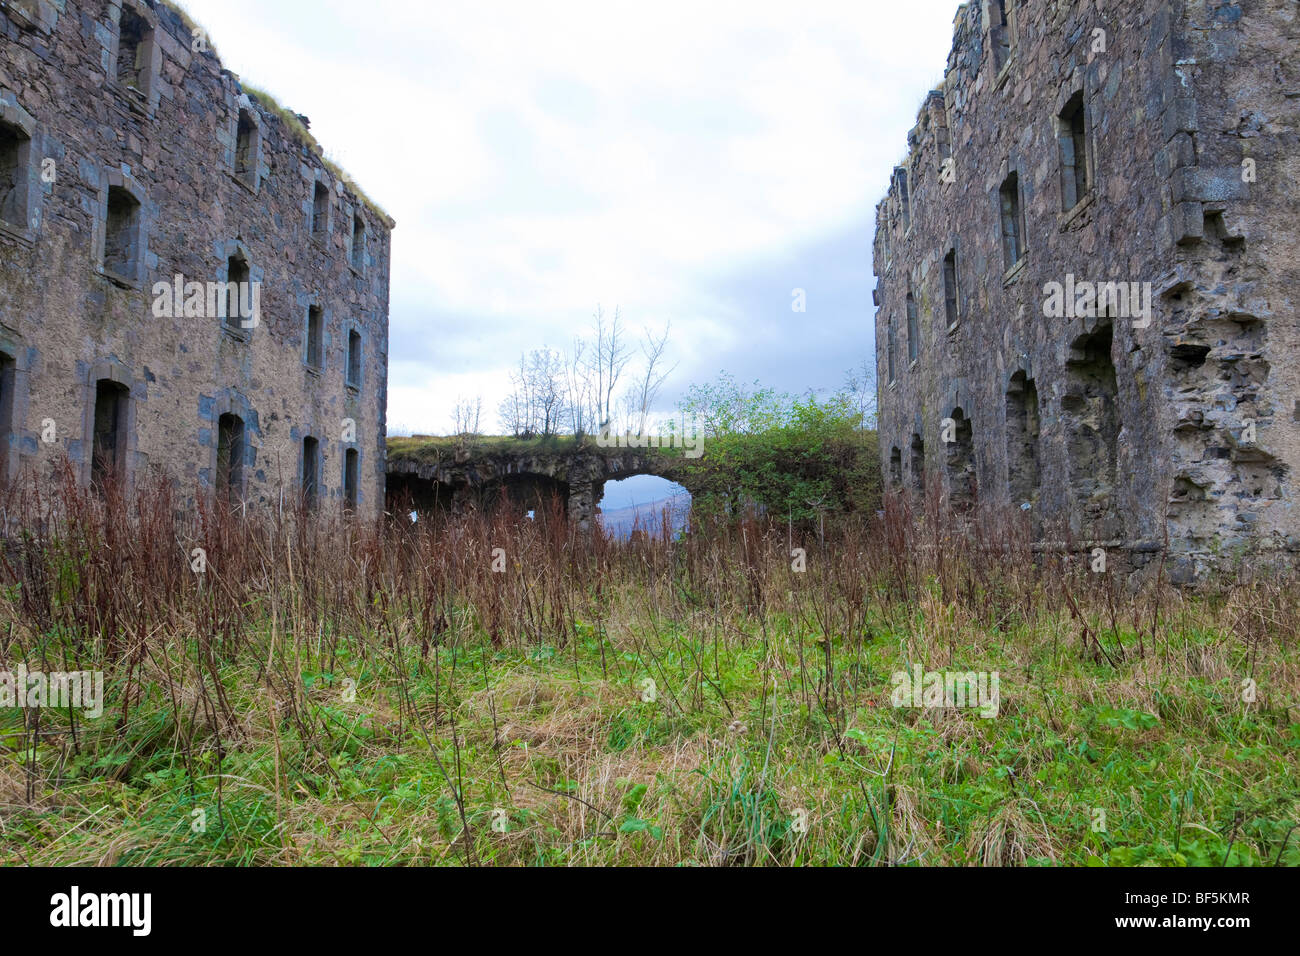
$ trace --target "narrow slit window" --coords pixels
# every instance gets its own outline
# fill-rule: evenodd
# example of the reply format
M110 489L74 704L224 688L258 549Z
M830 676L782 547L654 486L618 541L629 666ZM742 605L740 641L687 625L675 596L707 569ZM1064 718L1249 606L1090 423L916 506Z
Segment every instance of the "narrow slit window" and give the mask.
M260 130L250 111L246 109L240 109L237 130L237 142L235 156L235 174L244 183L256 189L258 184L258 171L260 136Z
M887 360L888 382L892 385L896 380L895 357L896 348L894 324L890 319L887 329Z
M251 318L252 293L250 268L246 260L241 256L232 256L228 259L227 272L227 282L225 300L225 322L228 328L239 330L243 328L243 320Z
M1062 172L1063 206L1066 211L1074 208L1087 194L1090 187L1087 156L1087 120L1083 94L1081 91L1071 97L1059 118L1059 138Z
M361 381L362 351L362 342L360 333L354 329L349 331L347 361L347 374L346 381L348 385L359 388Z
M219 497L223 500L230 501L240 499L243 491L243 466L246 448L244 422L239 416L232 414L224 414L219 417L218 428L218 444L216 478L216 489Z
M955 249L949 251L944 260L943 273L945 297L945 307L948 324L950 329L956 326L960 318L957 277L957 259Z
M16 374L16 363L13 357L6 353L0 352L0 486L8 481L11 450L10 445L14 438L13 429L14 405Z
M1002 241L1004 256L1004 268L1009 269L1018 263L1023 253L1023 226L1017 173L1012 171L1000 188L1000 206Z
M356 448L350 448L345 451L344 462L344 498L345 508L349 511L356 511L358 500L359 453Z
M315 508L319 497L319 444L318 439L312 436L308 436L303 439L302 452L302 496L304 509L311 510Z
M366 231L364 222L360 215L354 215L353 220L351 257L351 267L359 272L364 270L366 255Z
M308 311L306 335L306 364L314 369L320 370L323 366L324 345L323 341L324 333L324 322L323 309L318 306L311 306Z
M329 198L329 190L324 183L316 181L314 189L312 231L313 237L322 238L326 236L328 232Z
M995 70L1001 71L1010 58L1012 29L1009 15L1008 6L1011 0L990 0L990 33L992 41Z
M906 300L908 334L908 351L909 363L916 361L919 357L920 337L917 305L911 291L909 291Z
M902 227L905 233L910 227L911 221L908 173L906 169L899 169L897 178L899 195L902 213Z

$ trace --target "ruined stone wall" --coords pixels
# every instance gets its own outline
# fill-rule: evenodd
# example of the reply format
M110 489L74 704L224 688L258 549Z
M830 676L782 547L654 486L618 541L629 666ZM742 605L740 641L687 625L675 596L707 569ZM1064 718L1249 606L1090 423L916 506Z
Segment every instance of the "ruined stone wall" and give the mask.
M319 505L334 508L343 502L347 451L354 451L356 511L374 517L384 505L390 220L326 163L300 121L246 91L210 50L207 38L171 6L147 0L0 0L0 424L1 473L11 480L29 467L41 473L65 452L85 482L101 468L132 485L156 465L175 478L183 495L216 487L263 506L292 502L315 467ZM244 282L246 306L258 289L259 315L223 318L224 294L194 296L190 283ZM182 276L183 300L160 292ZM305 447L307 437L318 440L313 461ZM97 458L91 446L97 433L105 452Z
M539 452L462 451L433 459L397 454L390 456L388 491L394 509L406 507L430 511L444 507L456 513L474 504L491 508L501 493L534 507L553 495L563 500L568 517L580 531L591 531L606 482L620 480L636 475L655 475L680 484L693 496L699 487L693 476L695 460L651 450L621 449L616 451L581 448L569 451Z
M878 216L875 253L881 452L887 482L907 488L937 483L952 506L987 504L1020 510L1043 540L1126 549L1139 563L1169 544L1173 576L1186 580L1245 551L1300 549L1300 521L1291 504L1292 467L1299 464L1294 407L1297 186L1297 5L1281 2L982 0L960 6L944 84L927 98ZM1085 283L1110 284L1094 302L1078 298Z

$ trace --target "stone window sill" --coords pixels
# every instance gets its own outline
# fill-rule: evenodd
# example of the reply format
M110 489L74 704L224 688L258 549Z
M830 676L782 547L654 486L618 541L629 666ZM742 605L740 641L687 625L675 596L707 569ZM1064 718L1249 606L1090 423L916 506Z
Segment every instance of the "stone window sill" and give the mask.
M154 111L151 106L151 96L138 88L139 87L124 84L115 78L109 77L104 84L116 93L131 111L146 119L154 119Z
M322 368L311 364L305 361L303 364L304 371L310 376L319 379L322 374Z
M1027 255L1022 255L1013 265L1004 272L1003 279L1003 283L1004 287L1010 286L1018 280L1025 270L1027 263Z
M349 263L349 268L354 275L358 278L363 279L365 278L364 271Z
M350 382L345 382L345 387L351 394L359 394L360 390L360 385L359 383L348 381Z
M1006 83L1016 60L1016 48L1012 47L1005 62L999 70L994 85L994 91L1000 90Z
M104 266L100 266L98 272L100 277L122 288L130 290L139 290L143 287L140 280L116 272Z
M908 369L909 372L914 371L917 367L919 363L919 358L915 359L912 359L909 364Z
M0 235L13 239L23 244L30 246L34 245L35 241L35 234L33 230L29 229L21 229L17 226L5 220L0 220Z
M887 388L892 391L897 389L898 383L896 379L888 384Z
M224 335L232 340L246 345L250 340L251 336L251 331L238 326L233 326L223 321L221 325L222 331Z
M244 175L237 172L229 172L228 174L232 180L252 195L257 196L260 191L260 185L255 185L247 180Z
M1094 203L1096 194L1094 190L1090 188L1086 195L1075 204L1071 209L1060 214L1059 219L1059 228L1063 231L1088 208Z

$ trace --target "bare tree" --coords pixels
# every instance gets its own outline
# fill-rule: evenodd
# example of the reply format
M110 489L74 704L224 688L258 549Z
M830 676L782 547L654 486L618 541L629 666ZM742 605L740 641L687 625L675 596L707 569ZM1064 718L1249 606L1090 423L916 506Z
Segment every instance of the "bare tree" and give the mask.
M535 430L545 437L558 433L562 422L565 390L564 381L565 360L560 353L552 349L546 348L531 352L528 367L528 374L531 381L531 393L534 411Z
M868 359L863 359L858 366L846 372L845 388L853 404L854 410L859 416L859 429L869 430L876 428L877 406L877 379L875 365Z
M571 352L566 358L564 365L565 404L571 430L574 435L581 438L593 427L592 414L594 399L587 359L587 342L579 336L575 336Z
M455 436L463 441L471 440L479 436L483 402L482 396L478 395L471 399L464 397L458 397L454 407Z
M598 306L594 317L595 346L590 361L589 370L595 380L596 409L595 424L601 427L613 424L613 398L618 382L631 358L629 348L625 341L620 309L616 308L611 321L607 323L602 307Z
M518 368L511 372L510 378L512 390L500 405L498 411L503 424L516 437L530 437L534 432L534 408L531 392L531 381L525 356L521 353Z
M670 323L665 323L662 332L657 337L647 328L641 348L645 363L640 376L629 391L630 405L629 427L637 434L644 434L650 411L666 379L677 366L662 370L671 327Z

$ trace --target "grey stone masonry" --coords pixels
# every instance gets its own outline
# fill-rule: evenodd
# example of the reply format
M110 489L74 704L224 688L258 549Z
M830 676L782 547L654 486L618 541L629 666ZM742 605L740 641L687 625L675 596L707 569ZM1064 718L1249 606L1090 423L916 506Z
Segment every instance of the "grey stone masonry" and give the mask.
M881 456L887 484L905 490L929 487L953 508L1003 507L1023 516L1048 546L1117 548L1139 567L1164 551L1168 573L1183 583L1260 556L1287 562L1300 552L1300 509L1295 496L1300 437L1300 5L1290 0L980 0L960 5L943 85L928 95L877 217L874 257Z
M302 117L289 114L220 65L207 36L178 9L157 0L0 0L0 480L13 481L26 471L43 474L65 453L87 484L117 478L130 489L155 467L172 476L184 497L215 490L231 501L276 508L304 494L323 508L347 507L362 517L378 517L384 504L390 241L393 222L323 158Z

